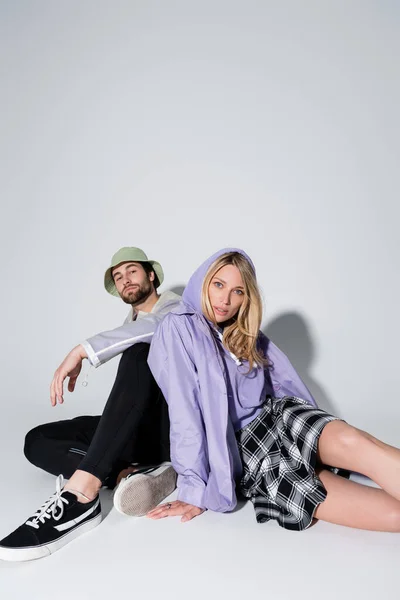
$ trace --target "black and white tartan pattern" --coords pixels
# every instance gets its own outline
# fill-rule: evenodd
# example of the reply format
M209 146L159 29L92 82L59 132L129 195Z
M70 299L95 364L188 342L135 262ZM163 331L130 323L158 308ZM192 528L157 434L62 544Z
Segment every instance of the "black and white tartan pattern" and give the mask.
M257 521L261 523L275 518L279 525L287 529L301 531L311 524L315 510L319 504L325 500L327 493L322 483L315 472L318 439L325 425L337 418L320 409L313 407L304 400L294 397L286 397L279 399L267 397L261 413L252 422L237 433L238 444L243 464L243 474L240 484L240 491L253 502Z

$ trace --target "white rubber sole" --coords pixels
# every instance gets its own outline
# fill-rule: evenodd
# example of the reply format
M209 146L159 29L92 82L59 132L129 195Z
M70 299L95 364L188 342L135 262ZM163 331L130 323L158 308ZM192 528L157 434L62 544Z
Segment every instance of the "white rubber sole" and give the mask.
M99 515L77 527L72 531L64 535L53 542L39 546L24 548L11 548L0 547L0 559L7 561L16 561L18 562L34 560L48 556L61 548L77 537L99 525L102 519L101 512Z
M145 515L169 495L173 492L176 487L176 480L177 476L170 463L161 465L158 469L148 474L141 474L133 475L122 480L116 490L114 496L114 506L118 512L125 515L138 517Z

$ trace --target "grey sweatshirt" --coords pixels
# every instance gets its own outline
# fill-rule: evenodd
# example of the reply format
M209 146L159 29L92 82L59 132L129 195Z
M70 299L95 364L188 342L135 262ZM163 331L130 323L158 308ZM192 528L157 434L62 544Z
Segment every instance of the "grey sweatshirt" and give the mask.
M139 311L137 314L136 319L132 320L132 313L128 316L123 325L112 330L100 333L82 342L82 345L85 349L90 363L95 367L97 367L123 352L135 343L142 342L150 343L156 328L164 316L179 304L181 297L173 292L167 291L162 293L150 313Z

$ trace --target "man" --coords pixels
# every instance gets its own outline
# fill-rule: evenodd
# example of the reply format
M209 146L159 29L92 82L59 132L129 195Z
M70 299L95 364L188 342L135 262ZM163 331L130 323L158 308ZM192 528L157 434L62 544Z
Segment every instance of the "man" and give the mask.
M101 417L85 416L38 426L26 435L24 452L27 458L35 465L55 475L61 474L57 480L56 493L26 522L0 542L0 558L6 560L30 560L51 554L77 536L99 524L101 520L99 490L103 484L113 488L120 478L125 475L115 493L115 505L122 513L139 516L146 513L175 489L176 476L169 462L169 423L167 405L150 372L147 362L150 341L161 318L179 303L180 297L172 292L156 293L164 278L161 264L149 259L140 248L120 248L112 258L110 266L105 273L104 284L107 291L132 307L123 326L94 336L76 347L69 353L54 374L50 389L51 405L63 402L63 386L65 379L69 377L68 390L73 391L85 357L96 367L123 352L115 382ZM133 467L134 463L148 466L137 469ZM70 479L63 488L63 477Z

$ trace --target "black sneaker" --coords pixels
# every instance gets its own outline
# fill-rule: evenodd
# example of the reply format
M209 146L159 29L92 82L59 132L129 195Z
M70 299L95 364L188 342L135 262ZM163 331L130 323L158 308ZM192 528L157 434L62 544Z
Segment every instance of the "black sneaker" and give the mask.
M0 559L11 561L26 561L40 558L50 555L83 533L97 526L102 520L100 501L98 496L92 501L86 504L80 503L75 495L62 489L64 478L60 475L57 479L56 486L56 493L28 520L0 542Z

